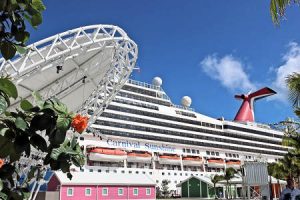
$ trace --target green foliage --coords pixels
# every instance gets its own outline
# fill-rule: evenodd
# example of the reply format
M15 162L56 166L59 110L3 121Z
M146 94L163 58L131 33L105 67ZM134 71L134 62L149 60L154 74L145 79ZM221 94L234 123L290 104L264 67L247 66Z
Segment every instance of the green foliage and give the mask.
M285 14L285 12L286 8L292 4L296 4L299 5L300 1L298 0L271 0L270 3L270 12L272 19L272 20L274 24L279 25L280 21L280 19L284 18Z
M215 198L217 199L217 192L216 189L217 191L216 185L217 183L225 179L224 178L224 177L225 176L216 174L211 176L211 181L213 184Z
M162 181L160 190L160 194L161 194L163 198L168 198L170 194L171 193L169 189L169 185L170 181L165 179L163 180Z
M0 199L8 199L12 200L25 199L28 192L26 183L34 177L38 179L42 178L41 167L45 166L49 167L53 170L61 170L66 173L69 178L72 177L70 170L71 165L82 167L84 160L84 156L80 147L74 136L71 140L66 137L66 133L70 128L72 120L74 114L69 112L66 106L57 99L49 99L44 102L38 93L34 92L33 95L36 105L31 104L28 100L21 100L20 104L20 108L15 111L7 110L10 103L10 98L18 99L18 94L15 85L11 82L9 78L0 78L0 159L4 160L5 164L0 169ZM19 177L18 170L20 158L25 156L30 157L33 152L42 152L46 155L44 161L43 166L37 165L32 165L30 171L28 172L26 181L20 186L15 184ZM32 2L39 2L38 0Z
M46 9L42 1L43 0L0 0L0 12L1 16L0 27L0 50L3 57L7 60L13 58L16 52L25 53L25 49L26 43L30 36L30 33L26 29L26 20L32 27L37 28L42 22L42 12Z

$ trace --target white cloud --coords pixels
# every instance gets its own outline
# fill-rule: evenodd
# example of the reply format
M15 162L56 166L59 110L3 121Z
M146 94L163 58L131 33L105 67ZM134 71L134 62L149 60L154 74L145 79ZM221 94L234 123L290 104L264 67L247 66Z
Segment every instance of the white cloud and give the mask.
M238 91L245 92L256 89L255 85L250 81L248 76L244 69L245 67L243 63L231 55L227 55L221 58L219 58L215 55L210 55L208 56L202 60L200 64L203 70L207 75L216 80L220 81L223 86L233 91Z
M289 49L287 53L283 56L283 64L280 66L274 69L276 77L274 81L272 82L272 86L275 91L277 91L277 95L274 95L274 98L283 102L288 102L288 90L286 84L286 77L291 74L295 72L300 72L300 47L298 43L293 42L288 45Z

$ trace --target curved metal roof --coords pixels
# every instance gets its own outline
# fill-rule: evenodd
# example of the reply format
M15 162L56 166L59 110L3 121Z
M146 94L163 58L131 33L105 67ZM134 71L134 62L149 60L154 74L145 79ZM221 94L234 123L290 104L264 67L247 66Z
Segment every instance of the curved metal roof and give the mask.
M26 54L16 56L10 60L0 59L0 71L1 75L8 75L12 77L17 86L21 98L31 99L32 91L37 91L46 99L52 97L56 97L66 104L71 110L76 111L80 110L86 114L88 108L93 110L90 120L90 124L103 112L105 108L119 90L127 80L135 65L138 54L138 49L136 44L127 35L121 28L111 25L91 25L67 31L50 37L37 42L29 46ZM15 105L21 100L19 99L12 104Z

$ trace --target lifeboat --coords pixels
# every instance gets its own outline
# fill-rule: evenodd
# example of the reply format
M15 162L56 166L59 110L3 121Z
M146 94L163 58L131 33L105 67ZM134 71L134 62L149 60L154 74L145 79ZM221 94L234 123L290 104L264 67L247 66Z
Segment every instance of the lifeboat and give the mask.
M181 163L180 156L176 155L160 155L159 158L159 163L162 164L176 165L180 165Z
M225 167L225 161L221 159L208 159L207 161L207 165L208 167L221 168Z
M227 168L231 167L237 169L239 169L241 164L241 161L228 161L226 162L226 166Z
M127 153L127 161L130 162L147 163L151 163L152 155L148 152L131 152Z
M115 162L119 162L123 161L127 158L127 154L125 151L118 149L100 148L94 148L90 150L89 155L89 159L95 161L100 161Z
M202 158L201 157L191 156L186 156L188 157L184 157L182 158L183 162L183 165L194 166L199 166L203 164Z

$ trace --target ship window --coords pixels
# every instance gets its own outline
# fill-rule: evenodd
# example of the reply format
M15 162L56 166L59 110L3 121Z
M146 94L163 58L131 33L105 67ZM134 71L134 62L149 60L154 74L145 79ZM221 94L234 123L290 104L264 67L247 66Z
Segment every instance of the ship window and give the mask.
M193 149L192 148L192 153L196 153L197 152Z
M200 154L200 152L201 151L197 150L197 154Z
M67 188L67 196L73 196L73 192L75 192L73 190L75 189L71 188Z
M124 169L123 171L122 169L121 173L125 173Z
M185 172L185 176L188 176L187 172L186 174Z
M211 152L211 155L215 155L215 152Z
M206 151L206 154L209 155L210 155L210 151Z
M186 149L188 154L189 153L192 151L190 149Z
M177 176L177 173L174 173L175 176Z
M183 149L184 154L185 153L185 149Z
M229 154L225 153L226 157L228 157L228 155Z
M237 158L239 158L239 154L237 154Z
M164 171L163 173L162 171L162 175L165 175Z
M144 171L141 173L145 174L147 172Z
M93 172L93 169L89 169L89 172Z
M182 173L180 173L180 176L182 176Z
M232 157L232 155L233 154L229 153L229 157Z
M156 183L159 183L159 180L156 180Z
M216 152L216 156L219 156L219 152Z
M129 174L133 173L131 172L133 171L129 171Z
M168 174L169 175L171 175L170 171Z
M80 169L81 172L85 172L84 171L83 167L82 169Z
M91 188L86 188L85 191L85 196L91 196Z
M233 157L236 158L236 154L233 154Z
M136 174L139 174L139 171L136 171Z
M152 172L149 172L150 175L152 175Z
M101 173L101 169L97 169L99 170L97 171Z
M117 173L117 170L114 170L114 173Z
M109 170L106 170L106 173L109 173Z

